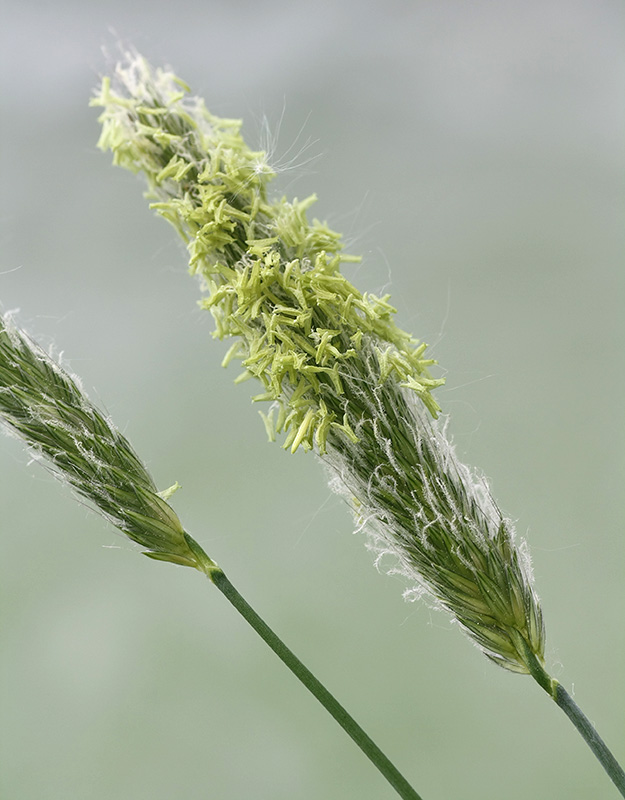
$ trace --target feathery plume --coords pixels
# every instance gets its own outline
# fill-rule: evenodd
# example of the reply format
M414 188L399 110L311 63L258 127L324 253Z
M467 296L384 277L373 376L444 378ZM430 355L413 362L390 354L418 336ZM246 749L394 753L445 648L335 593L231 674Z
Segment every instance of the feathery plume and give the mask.
M235 339L223 362L240 359L245 369L236 382L254 376L264 388L253 400L271 402L269 412L262 415L270 439L283 432L284 448L314 450L331 473L330 487L348 499L360 527L370 534L370 546L378 555L393 554L397 569L413 584L407 595L429 594L438 605L449 611L491 660L510 670L527 673L544 657L544 628L525 546L516 546L513 526L493 502L487 484L458 461L437 416L440 409L431 391L441 384L428 370L435 362L424 357L426 346L395 325L389 298L359 292L340 271L341 263L358 260L342 253L340 236L318 220L309 221L306 213L316 198L269 201L266 189L274 174L263 153L250 150L240 135L240 121L215 118L173 73L154 69L135 54L115 69L114 79L105 78L92 104L103 107L100 149L113 151L114 163L146 176L151 207L174 226L188 246L191 273L200 276L206 295L200 303L215 316L215 337Z

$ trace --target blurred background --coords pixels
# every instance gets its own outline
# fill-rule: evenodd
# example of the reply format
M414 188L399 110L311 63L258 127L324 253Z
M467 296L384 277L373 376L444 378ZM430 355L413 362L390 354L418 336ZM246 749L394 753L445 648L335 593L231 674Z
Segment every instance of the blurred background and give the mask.
M0 48L2 99L0 304L47 347L53 345L147 461L160 487L183 484L173 503L188 528L271 625L337 696L428 800L608 800L617 794L571 725L532 681L491 666L444 615L402 600L402 580L378 574L341 501L330 495L315 457L267 444L250 385L232 386L238 368L219 368L227 345L211 340L211 318L196 307L200 287L186 273L186 252L173 231L147 209L140 182L95 149L99 128L88 98L119 41L132 44L155 64L170 64L219 116L242 117L249 144L268 149L279 172L274 191L302 198L315 190L320 199L313 213L345 233L350 251L365 258L344 270L361 290L391 292L401 326L428 342L448 384L437 392L461 457L490 476L495 497L529 541L548 631L548 667L573 693L621 760L625 755L623 605L623 405L624 107L623 4L614 0L333 2L34 2L5 0ZM137 549L76 501L12 439L0 438L0 708L0 796L9 800L158 800L212 798L231 800L389 800L396 796L347 737L275 658L215 589L194 572L140 558Z

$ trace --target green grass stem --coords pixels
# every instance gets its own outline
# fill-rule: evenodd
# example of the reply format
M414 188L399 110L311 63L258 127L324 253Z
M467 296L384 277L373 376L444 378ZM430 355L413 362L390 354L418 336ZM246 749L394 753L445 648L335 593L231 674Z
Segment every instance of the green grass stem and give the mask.
M625 772L593 725L570 695L560 683L549 675L539 661L531 652L527 656L531 675L563 711L578 731L622 796L625 798Z
M581 735L601 764L619 791L621 796L625 798L625 772L596 730L593 725L561 684L555 681L555 694L553 698L558 706L562 709Z
M421 796L413 789L406 779L347 711L326 688L284 643L242 596L219 567L203 552L198 544L187 536L199 562L205 566L203 570L212 582L278 657L331 715L380 772L403 800L422 800Z

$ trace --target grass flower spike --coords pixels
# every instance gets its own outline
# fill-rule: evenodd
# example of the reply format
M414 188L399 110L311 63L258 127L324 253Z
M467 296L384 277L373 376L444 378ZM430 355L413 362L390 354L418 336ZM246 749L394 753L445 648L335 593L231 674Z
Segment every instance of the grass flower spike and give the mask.
M341 265L358 259L343 254L339 234L306 215L316 198L269 200L267 188L274 174L264 153L250 149L240 135L240 122L214 117L173 73L154 69L138 55L129 55L102 84L91 104L102 107L100 149L112 151L114 163L145 176L152 208L172 224L188 246L190 273L200 276L205 294L200 304L215 316L215 337L233 339L223 364L239 358L244 369L236 382L255 377L263 388L253 399L271 404L262 415L270 440L282 433L286 450L314 450L330 472L330 486L348 500L377 557L393 556L392 569L407 576L410 596L429 595L439 607L446 609L492 661L511 671L531 674L571 719L625 797L625 774L586 718L558 682L546 673L544 663L545 632L526 547L516 542L513 527L494 502L486 482L458 460L437 417L440 409L431 392L444 381L431 376L432 360L425 357L426 346L395 325L389 298L359 292L341 272Z
M255 376L264 388L253 400L272 403L263 417L270 439L283 431L285 449L315 449L330 470L332 488L346 496L378 555L390 554L413 585L411 595L427 591L454 616L491 659L512 670L529 673L528 655L543 660L544 634L540 610L532 587L527 553L515 547L512 528L491 500L487 486L458 463L441 427L433 421L440 409L431 391L443 382L429 373L433 361L424 357L425 346L395 325L389 298L359 292L340 271L341 262L356 260L342 254L340 237L317 219L309 223L306 213L315 199L268 202L267 185L273 176L264 154L250 150L240 135L238 122L211 116L200 99L187 96L186 86L169 72L154 71L138 56L117 69L113 85L106 77L94 103L104 107L100 148L113 150L114 163L145 175L153 209L172 223L188 245L191 272L200 275L208 295L201 302L216 318L215 336L235 338L224 362L240 358L245 370L237 380Z
M35 454L45 456L58 476L69 483L78 494L89 501L109 521L146 550L145 554L152 558L198 568L198 561L176 514L156 488L152 479L126 439L102 413L92 405L76 381L6 318L0 318L0 415L9 428L26 440Z

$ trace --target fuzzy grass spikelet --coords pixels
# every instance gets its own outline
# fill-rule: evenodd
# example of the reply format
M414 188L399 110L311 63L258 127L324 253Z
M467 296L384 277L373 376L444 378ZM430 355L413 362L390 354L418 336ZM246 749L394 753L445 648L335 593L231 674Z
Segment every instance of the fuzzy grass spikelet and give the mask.
M449 611L491 660L513 671L529 672L532 659L544 660L544 629L526 552L515 544L513 527L494 504L486 484L458 461L437 418L440 409L431 392L444 381L430 375L431 360L423 357L426 346L395 325L389 298L359 292L340 271L341 263L358 260L342 254L340 236L318 220L308 221L307 212L315 199L269 201L266 188L273 175L264 153L250 150L240 135L240 122L211 116L200 99L189 96L187 86L169 72L152 69L141 57L133 56L117 67L113 81L106 77L92 103L103 108L100 148L112 150L114 163L146 176L151 207L172 223L187 244L191 272L201 277L206 294L201 304L214 314L217 338L235 338L223 364L241 358L245 372L236 380L257 377L264 390L253 399L272 403L268 414L262 414L270 440L284 432L284 448L315 450L331 473L331 487L349 500L360 526L370 532L372 548L381 556L393 554L397 570L408 577L416 596L425 590Z
M0 417L8 429L23 438L37 456L44 456L59 478L69 483L76 492L91 503L109 521L146 550L145 555L155 559L198 568L192 541L186 534L177 516L165 499L172 490L159 494L151 477L127 440L103 414L91 404L77 382L6 317L0 317Z

